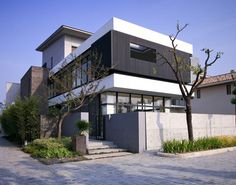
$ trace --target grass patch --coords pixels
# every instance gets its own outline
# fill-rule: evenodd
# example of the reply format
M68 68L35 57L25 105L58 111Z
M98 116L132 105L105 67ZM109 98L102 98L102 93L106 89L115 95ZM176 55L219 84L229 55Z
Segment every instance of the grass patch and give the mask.
M43 139L37 139L32 142L25 147L23 149L24 152L31 154L31 156L38 158L53 159L58 158L56 159L65 158L70 158L75 157L79 155L78 153L72 152L71 138L67 137L63 138L60 141L55 138Z
M180 141L178 140L167 141L163 143L162 147L164 152L167 153L182 153L191 152L208 150L221 148L230 147L236 146L236 136L221 136L219 137L200 138L198 139L193 141L183 140Z

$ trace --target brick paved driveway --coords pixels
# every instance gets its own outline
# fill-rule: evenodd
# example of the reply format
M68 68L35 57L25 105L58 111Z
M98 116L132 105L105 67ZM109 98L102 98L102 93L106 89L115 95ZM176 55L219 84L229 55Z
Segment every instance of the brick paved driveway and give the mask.
M33 159L12 145L4 139L0 138L0 185L17 184L40 184L44 185L51 184L93 184L100 185L109 184L113 185L120 184L145 184L149 185L154 184L189 184L236 184L236 151L213 156L188 159L170 159L158 157L151 153L137 154L129 156L117 158L69 163L59 164L47 166Z

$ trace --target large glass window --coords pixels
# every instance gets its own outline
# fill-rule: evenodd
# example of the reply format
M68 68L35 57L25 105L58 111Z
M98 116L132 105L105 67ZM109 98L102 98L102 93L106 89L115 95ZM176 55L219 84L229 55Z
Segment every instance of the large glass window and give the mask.
M107 93L102 93L101 96L101 103L103 104L107 104L107 103L111 104L115 104L116 102L116 93L114 92L105 92Z
M129 100L129 94L125 93L118 93L118 103L121 103L126 104L130 103Z
M142 110L142 96L141 95L131 94L131 111L137 111Z
M154 111L161 111L163 107L163 97L154 97Z
M76 75L77 77L76 72L76 68L73 68L72 71L72 88L75 88L77 85L77 78Z
M91 61L89 60L87 63L88 67L87 65L87 70L88 82L92 81L92 74L93 76L92 71Z
M145 111L150 110L150 111L153 110L153 97L151 96L143 96L143 110L147 110Z
M80 86L81 84L81 68L79 67L77 68L76 69L76 80L77 86Z
M123 93L118 93L118 99L117 112L120 113L125 113L130 111L130 105L129 96L130 98L129 94Z
M88 67L87 69L87 63L83 63L85 64L82 64L82 84L88 83L87 82L87 71Z
M156 50L148 47L133 43L130 43L130 57L133 58L146 61L152 62L156 62Z

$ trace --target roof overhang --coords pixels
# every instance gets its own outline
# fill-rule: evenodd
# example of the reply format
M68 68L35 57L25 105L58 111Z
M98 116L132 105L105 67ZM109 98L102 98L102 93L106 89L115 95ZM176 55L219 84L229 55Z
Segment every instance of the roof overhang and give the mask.
M91 36L92 34L93 33L82 30L74 28L67 26L63 25L60 27L49 37L41 44L35 49L38 51L43 51L51 44L57 40L64 35L68 35L83 39L85 40Z

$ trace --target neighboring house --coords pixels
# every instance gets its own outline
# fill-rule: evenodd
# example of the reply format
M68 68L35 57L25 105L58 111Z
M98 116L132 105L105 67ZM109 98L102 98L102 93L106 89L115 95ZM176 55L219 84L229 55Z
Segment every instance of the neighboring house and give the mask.
M6 85L6 106L10 105L15 102L16 99L20 97L20 83L7 82Z
M234 87L234 83L236 79L236 72L232 72L234 73L228 73L215 76L211 76L206 78L203 82L198 88L195 93L195 97L192 101L192 111L193 113L214 114L235 114L235 105L231 104L231 99L233 98L232 91Z
M157 61L157 52L168 54L171 47L171 43L168 36L128 22L117 18L113 18L93 34L84 31L66 26L62 26L40 45L37 50L42 52L43 59L42 66L51 69L50 72L60 74L61 68L64 62L71 63L67 66L73 66L74 57L82 57L83 65L83 69L88 69L88 65L92 64L90 53L95 50L102 56L102 64L106 67L110 68L109 75L103 78L100 85L104 88L104 92L98 95L90 105L83 110L89 111L89 118L93 128L90 135L99 138L104 138L104 127L102 119L103 115L140 111L169 112L183 112L184 106L180 90L172 71L167 64ZM179 55L187 61L189 61L192 54L192 45L182 41L176 40ZM62 103L60 94L49 89L49 106L53 106L57 103ZM73 83L75 91L85 83L90 83L88 78L85 73L81 81L73 78ZM191 82L190 71L186 71L183 75L184 80L187 84ZM83 74L80 70L78 74ZM50 83L49 87L54 85Z

